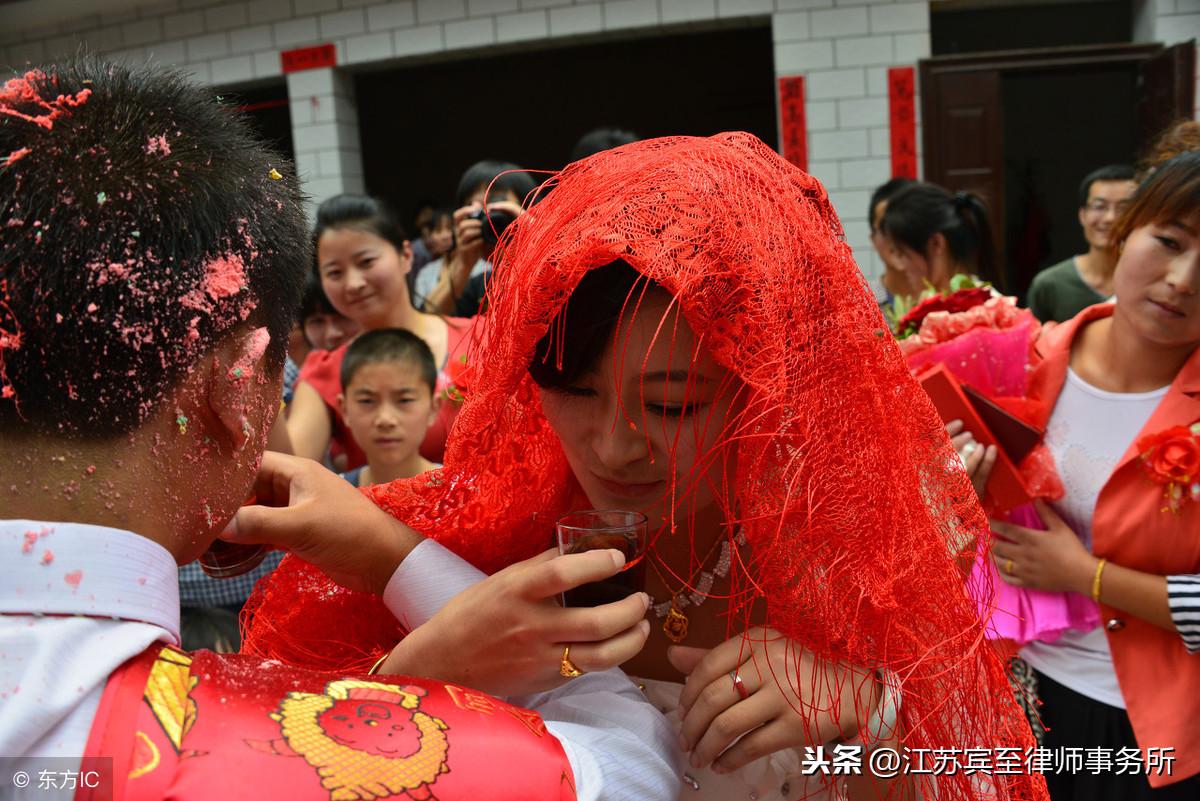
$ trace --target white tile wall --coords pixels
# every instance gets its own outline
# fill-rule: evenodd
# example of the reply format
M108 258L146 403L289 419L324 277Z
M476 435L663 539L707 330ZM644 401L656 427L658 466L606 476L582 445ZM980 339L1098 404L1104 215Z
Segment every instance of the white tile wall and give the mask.
M652 26L660 23L657 0L611 0L603 4L605 30L612 30L628 28Z
M496 16L496 37L498 42L508 42L546 38L549 34L548 13L541 10Z
M375 31L383 29L391 29L411 26L416 22L414 2L394 2L367 8L368 24L368 30Z
M427 24L462 18L466 17L466 6L464 0L417 0L417 19L422 24Z
M495 43L495 23L493 18L489 17L446 23L444 27L446 48L453 49L479 47Z
M205 29L205 21L203 12L195 11L168 15L163 18L163 22L166 38L172 38L190 36L203 33Z
M212 82L217 85L235 85L247 82L254 79L253 60L250 55L241 55L228 58L213 60L210 66Z
M186 50L189 61L200 61L230 55L230 42L228 33L217 33L191 38L186 41Z
M551 36L565 36L600 31L603 27L603 10L599 3L591 3L565 8L552 8L549 12Z
M366 33L366 16L362 8L334 13L324 14L319 18L319 31L322 39L328 39Z
M316 17L307 17L275 23L273 27L273 33L276 46L286 48L303 43L317 42L318 36L318 26Z
M519 0L468 0L468 16L481 16L515 12L520 10L520 5Z
M799 74L821 69L827 69L835 66L833 40L816 40L818 41L776 43L775 48L775 65L778 74Z
M396 56L417 55L440 51L445 49L442 26L424 26L401 29L394 32L394 47Z
M688 22L715 18L717 14L717 7L716 0L660 0L660 12L663 23L671 23Z
M247 4L248 16L248 23L253 24L279 21L289 18L292 13L291 0L252 0Z
M718 12L721 17L771 14L774 10L774 0L718 0Z
M358 65L392 61L446 51L555 37L571 37L727 18L758 17L771 20L776 75L806 74L806 104L811 171L827 186L865 271L873 278L880 268L874 256L860 247L865 240L865 194L890 176L886 68L913 64L930 53L928 1L844 0L149 0L134 13L76 18L43 30L12 34L0 30L0 63L17 64L72 53L82 41L93 50L181 66L198 80L227 86L282 76L279 51L322 42L335 43L341 65ZM346 76L326 69L287 75L298 168L307 179L306 188L317 200L335 192L361 190L362 180L355 102ZM1200 33L1200 0L1160 0L1152 8L1160 38L1184 39Z
M248 24L248 10L245 3L233 3L211 8L205 10L205 26L208 31L223 30L229 30L243 27Z
M345 52L347 64L355 64L386 60L392 58L394 53L392 33L385 31L356 37L352 37L347 40Z
M163 37L162 21L159 17L128 23L122 26L122 37L125 44L130 45L140 45L160 41Z
M813 37L831 37L856 36L868 33L868 17L866 8L854 7L812 11L810 15L811 21L811 29Z
M258 51L272 49L274 44L271 25L263 25L244 27L230 32L231 52L236 53L251 53Z

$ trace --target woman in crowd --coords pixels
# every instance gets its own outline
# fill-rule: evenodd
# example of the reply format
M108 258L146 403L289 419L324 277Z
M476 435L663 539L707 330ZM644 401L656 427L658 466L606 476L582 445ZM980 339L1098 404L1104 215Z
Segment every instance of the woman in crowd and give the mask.
M439 392L451 383L450 372L465 359L466 335L471 321L416 311L410 300L407 279L412 260L411 247L393 213L379 200L364 196L340 195L324 201L319 208L314 236L316 248L316 269L327 298L334 308L364 331L392 328L410 329L429 345L441 370ZM341 391L340 369L347 345L332 350L312 352L303 364L287 418L287 431L294 454L321 461L332 441L346 454L346 471L365 465L365 456L345 425L336 398ZM437 421L429 430L421 449L422 457L439 463L458 404L452 401L442 404Z
M1192 152L1162 163L1140 189L1112 232L1120 253L1114 276L1115 303L1090 307L1068 322L1044 331L1037 345L1030 395L1045 412L1045 438L1066 491L1062 499L1040 510L1049 531L1037 531L995 521L994 559L1002 579L1016 586L1089 595L1100 605L1102 626L1087 632L1070 631L1054 642L1031 642L1020 653L1036 672L1047 747L1170 749L1175 764L1169 773L1056 772L1046 777L1054 801L1200 798L1200 748L1195 735L1200 713L1200 560L1200 155Z
M888 261L900 274L899 286L892 293L899 297L917 298L930 289L943 294L949 289L953 277L960 274L991 280L995 277L995 260L991 226L986 208L980 196L967 192L950 193L936 184L914 183L903 188L888 199L880 226Z
M679 728L688 799L840 797L969 799L1042 797L1041 780L1027 775L998 775L984 781L959 771L886 779L804 772L802 747L845 743L912 748L1027 748L1033 741L1006 684L1002 660L988 646L948 544L984 533L982 514L935 413L910 375L860 275L823 188L748 134L643 141L572 164L553 181L553 191L515 222L479 332L480 354L467 376L465 400L440 471L371 490L380 506L490 571L548 547L556 517L587 507L640 511L649 519L649 546L635 570L648 594L653 633L644 651L624 666ZM336 597L302 565L288 562L260 595L249 635L252 649L293 659L338 636L346 615L375 620L371 599ZM565 649L558 669L566 678L586 669ZM366 648L385 653L397 631L383 628Z

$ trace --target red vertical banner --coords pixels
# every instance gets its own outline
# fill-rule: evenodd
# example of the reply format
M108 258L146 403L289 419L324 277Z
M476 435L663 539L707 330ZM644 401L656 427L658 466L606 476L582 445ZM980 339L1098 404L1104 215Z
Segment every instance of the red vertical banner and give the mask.
M912 66L891 68L888 72L890 145L891 155L892 177L917 178L917 152L915 114L915 71Z
M803 170L807 170L807 136L804 83L804 76L779 77L779 103L781 127L781 153L787 161Z

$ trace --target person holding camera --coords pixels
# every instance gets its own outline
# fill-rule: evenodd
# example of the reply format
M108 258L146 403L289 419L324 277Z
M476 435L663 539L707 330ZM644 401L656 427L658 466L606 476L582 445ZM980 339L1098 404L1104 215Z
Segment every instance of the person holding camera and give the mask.
M459 207L454 214L455 246L449 254L426 265L418 274L414 283L413 303L422 311L459 317L472 317L480 311L485 277L491 268L491 255L504 229L522 213L521 203L537 186L531 175L513 163L485 160L468 167L460 180L456 196Z

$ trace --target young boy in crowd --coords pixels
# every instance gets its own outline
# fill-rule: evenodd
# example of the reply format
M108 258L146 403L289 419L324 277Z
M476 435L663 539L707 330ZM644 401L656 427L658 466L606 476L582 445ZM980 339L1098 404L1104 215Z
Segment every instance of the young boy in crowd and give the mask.
M285 346L311 257L299 186L290 165L262 147L235 113L176 74L89 59L30 71L0 86L0 440L0 550L0 754L25 760L28 775L86 770L90 782L74 798L282 799L377 798L606 798L618 787L625 797L674 798L678 788L668 728L621 673L605 670L562 684L559 662L566 641L575 664L598 671L629 658L645 642L645 600L609 606L602 626L593 611L553 607L556 592L613 574L624 562L609 551L530 561L433 605L418 589L473 569L374 507L344 482L311 462L262 452L267 430L278 411ZM177 568L208 550L237 510L238 522L225 536L288 548L351 589L383 594L386 607L414 629L388 660L401 672L435 679L318 674L244 656L181 651ZM451 683L469 678L473 685L502 692L559 688L524 700L539 716ZM271 520L290 521L273 541L253 537ZM543 672L511 669L533 651ZM252 491L262 502L283 508L238 507ZM6 769L0 795L22 784Z
M342 393L337 397L346 423L367 456L367 465L342 474L343 478L358 487L387 483L400 478L410 478L439 466L423 458L418 449L437 416L441 398L436 394L437 368L431 349L423 340L407 330L394 328L371 331L360 336L348 347L341 369Z

